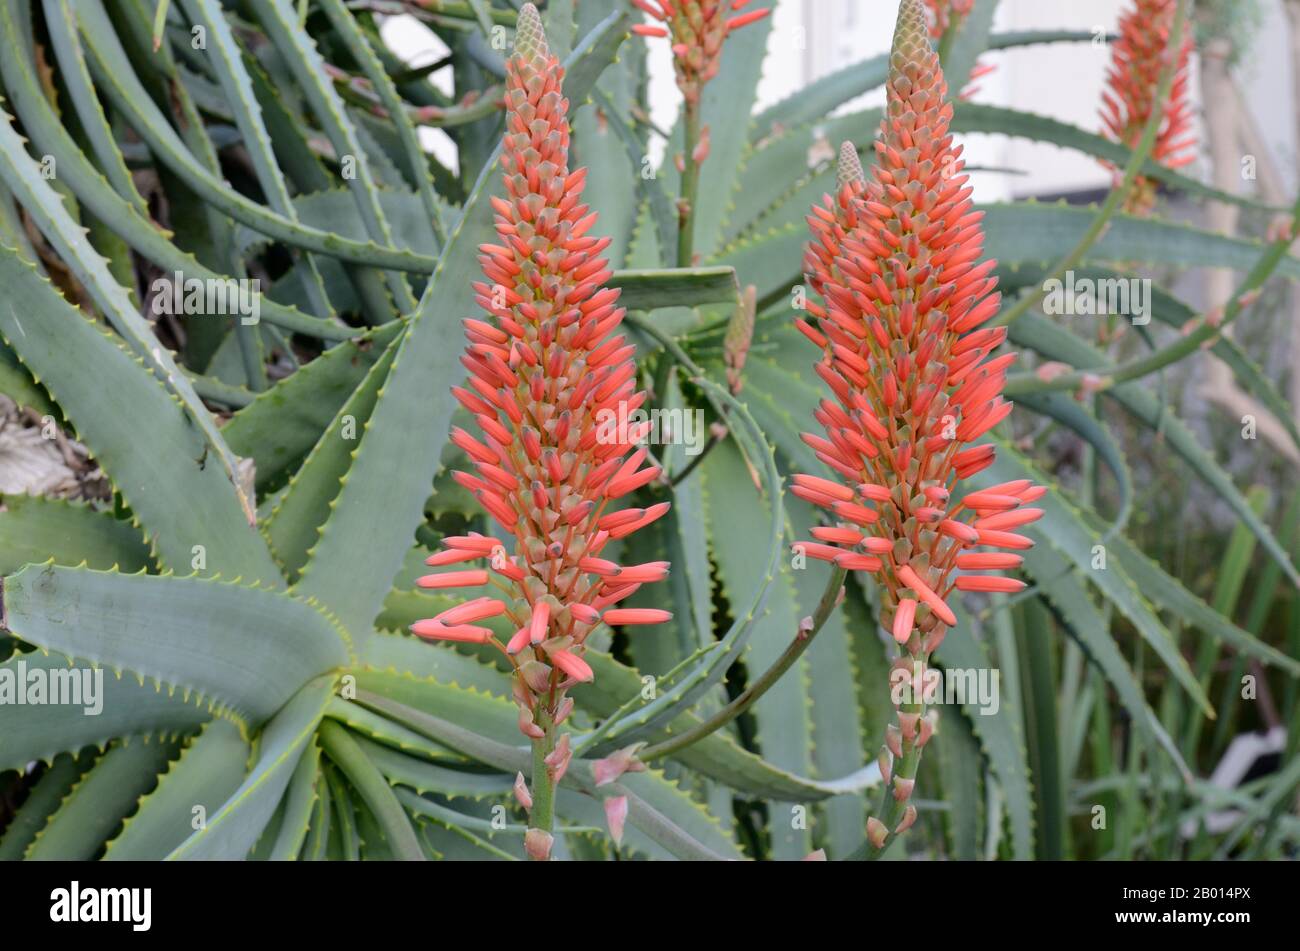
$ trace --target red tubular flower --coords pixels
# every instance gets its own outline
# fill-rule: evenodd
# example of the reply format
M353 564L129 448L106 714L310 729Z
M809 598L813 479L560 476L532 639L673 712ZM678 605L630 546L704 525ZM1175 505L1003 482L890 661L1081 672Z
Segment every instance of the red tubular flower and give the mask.
M498 539L477 534L444 538L444 550L428 559L430 565L445 567L485 558L508 598L479 597L412 626L414 633L426 639L493 642L491 631L474 623L503 614L518 631L505 648L520 670L516 692L524 732L536 736L536 719L558 722L566 711L563 694L572 683L592 679L591 667L582 659L584 641L608 608L644 583L665 578L669 565L659 562L624 569L600 556L607 543L652 522L669 509L665 502L648 509L611 509L614 502L659 476L658 466L642 467L647 451L633 447L645 435L640 426L621 432L607 421L626 418L647 396L635 389L634 349L616 331L624 317L618 290L602 286L612 274L601 254L610 240L589 235L597 218L581 201L586 171L569 171L568 103L561 93L564 71L548 48L535 7L528 3L520 11L515 49L506 66L506 127L502 157L506 198L493 198L498 243L481 246L484 282L476 283L477 301L495 321L467 320L469 388L455 387L452 392L476 420L478 435L456 429L451 440L466 453L475 471L454 474L513 539L513 553ZM441 589L489 583L488 569L450 570L418 579L420 587ZM618 610L605 613L605 622L629 625L665 621L665 612Z
M1006 328L980 328L999 311L992 261L981 261L983 236L960 153L949 131L952 109L938 59L930 44L922 0L902 0L891 57L885 118L876 145L878 161L867 178L851 144L841 150L839 190L808 218L813 236L804 262L809 282L824 302L807 306L812 320L796 322L825 355L815 370L833 393L813 414L825 432L803 436L818 458L841 478L795 476L792 493L829 511L841 525L813 533L819 542L803 544L804 552L856 570L875 571L882 588L882 624L906 650L906 663L924 665L956 619L946 599L955 588L986 591L1016 587L983 575L966 582L960 572L1011 567L1019 561L970 551L978 547L1020 548L1022 537L1004 529L1034 521L1042 512L1019 507L1042 494L1026 480L962 494L958 483L993 463L991 445L970 445L1007 416L1012 406L1000 396L1013 355L991 356L1006 338ZM873 824L873 840L899 832L922 744L915 722L925 708L919 701L899 704L901 737L893 769L892 817Z
M743 10L753 0L631 0L633 5L664 25L639 24L632 27L633 32L643 36L671 38L677 83L687 102L698 104L702 89L719 71L723 44L728 34L768 15L771 8L761 8L731 16L731 12Z
M1118 39L1112 43L1112 59L1107 74L1108 87L1103 93L1102 123L1108 136L1132 149L1136 147L1152 114L1160 75L1174 53L1169 49L1170 35L1175 19L1177 0L1135 0L1133 7L1121 16ZM1177 69L1151 157L1170 168L1184 167L1195 159L1192 105L1189 96L1189 64L1194 40L1189 32L1177 55ZM1141 178L1127 209L1132 212L1149 211L1155 201L1155 182Z

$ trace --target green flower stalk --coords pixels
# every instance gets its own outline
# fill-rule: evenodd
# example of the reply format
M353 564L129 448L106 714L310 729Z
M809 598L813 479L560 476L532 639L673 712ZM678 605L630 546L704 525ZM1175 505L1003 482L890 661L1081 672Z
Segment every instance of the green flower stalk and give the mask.
M710 130L701 120L701 101L704 87L719 72L724 41L731 33L768 15L771 8L761 8L731 16L753 0L631 0L634 5L662 24L635 24L632 31L643 36L671 39L676 80L684 101L684 151L676 157L682 177L682 189L679 203L678 267L693 265L694 209L698 195L700 166L710 151Z

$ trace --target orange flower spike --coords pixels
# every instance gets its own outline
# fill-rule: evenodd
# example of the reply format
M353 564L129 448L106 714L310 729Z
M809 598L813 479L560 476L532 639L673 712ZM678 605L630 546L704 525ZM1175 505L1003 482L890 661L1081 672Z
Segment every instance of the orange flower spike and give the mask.
M470 373L469 388L455 387L452 394L472 413L479 431L455 430L451 440L465 453L473 470L454 475L505 530L501 539L477 534L447 537L429 565L456 568L419 578L417 585L438 590L494 584L506 592L502 598L478 597L415 624L411 630L424 639L498 644L520 669L515 690L523 732L535 738L542 724L561 720L568 686L594 677L583 656L585 639L597 624L654 624L668 619L667 612L605 609L643 584L664 579L669 565L661 562L624 568L599 556L611 537L622 537L665 514L666 502L647 509L616 509L612 503L658 476L657 466L642 467L646 450L633 451L639 433L621 432L604 421L622 418L646 398L635 390L634 350L615 334L625 312L617 306L618 290L602 286L612 273L601 254L609 240L589 235L597 219L581 201L586 170L569 171L568 101L562 96L563 68L549 50L535 6L525 3L519 14L515 50L507 63L505 132L501 161L506 197L492 199L498 242L480 247L485 282L475 284L478 302L491 318L465 320L468 344L463 363ZM505 646L477 622L504 615L515 634ZM488 568L460 567L472 561L487 561Z
M753 0L631 0L633 5L664 25L638 24L632 27L632 32L649 37L669 38L672 45L677 83L687 102L698 103L704 85L717 75L720 68L722 47L728 34L770 15L770 8L760 8L741 13Z
M826 296L824 276L829 273L847 237L857 224L857 206L866 188L866 176L856 149L850 141L841 145L838 167L836 195L823 197L823 207L815 207L807 220L814 237L805 254L805 268L812 291L822 297ZM796 318L796 327L819 347L828 348L827 338L807 321ZM820 318L829 316L827 311L810 299L805 305L810 315ZM858 324L848 320L843 327L851 333L860 328ZM888 213L888 209L881 206L880 213ZM833 315L840 312L832 307Z
M981 261L984 239L958 146L950 133L952 108L937 56L931 47L923 0L902 0L891 56L885 116L876 145L877 162L865 176L852 144L841 149L839 189L809 216L812 239L805 258L808 284L822 301L810 301L800 328L823 352L815 371L832 392L814 414L825 434L804 434L804 440L837 478L798 474L791 493L825 510L836 525L814 531L815 542L798 544L809 557L877 574L882 594L881 624L905 652L899 664L924 666L957 618L947 600L957 590L1004 593L1023 586L1009 579L962 573L1018 567L1020 557L1004 552L979 553L973 548L1026 548L1029 540L1008 530L1036 520L1042 511L1020 507L1042 494L1027 482L1008 483L982 491L961 491L957 484L993 464L994 446L972 444L1010 413L1001 394L1013 355L992 356L1006 339L1006 328L980 328L1000 309L992 261ZM922 745L916 723L925 711L920 697L900 701L898 749L889 748L891 783L884 812L872 827L881 844L902 831Z
M1117 38L1111 45L1111 61L1107 74L1107 87L1102 96L1101 118L1106 135L1130 148L1136 147L1153 112L1160 75L1174 53L1168 49L1178 0L1135 0L1134 5L1121 16ZM1189 32L1177 56L1177 69L1151 156L1152 160L1174 169L1194 161L1196 143L1193 125L1193 110L1189 94L1190 72L1188 67L1195 40ZM1145 214L1154 206L1156 186L1150 179L1139 179L1126 211Z

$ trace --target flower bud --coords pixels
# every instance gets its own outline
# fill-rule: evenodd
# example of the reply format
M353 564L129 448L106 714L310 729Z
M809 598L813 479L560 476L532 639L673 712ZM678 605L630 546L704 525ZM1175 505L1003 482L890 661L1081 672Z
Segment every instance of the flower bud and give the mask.
M1007 417L1012 407L1002 396L1013 354L994 354L1006 339L1005 327L984 327L1001 309L993 260L983 260L982 212L975 210L960 146L954 142L946 83L921 0L901 0L888 67L883 114L873 167L864 171L853 143L841 147L836 191L813 209L803 271L817 300L808 300L795 325L821 351L813 371L830 392L812 414L824 432L801 435L830 475L795 475L791 493L852 527L821 527L803 553L814 559L874 574L883 594L879 621L901 650L889 677L924 678L929 657L956 623L957 592L969 588L1012 590L1017 582L966 579L955 559L974 545L1025 549L1032 540L1001 529L1022 525L1018 513L1033 489L1024 481L973 491L954 502L951 488L994 463L993 445L969 445ZM933 731L920 723L917 706L909 703L886 733L886 748L897 758ZM896 760L881 767L901 801L911 795L912 781L899 779ZM1016 560L970 561L971 569L1016 567ZM984 528L974 522L1001 516L1011 520Z

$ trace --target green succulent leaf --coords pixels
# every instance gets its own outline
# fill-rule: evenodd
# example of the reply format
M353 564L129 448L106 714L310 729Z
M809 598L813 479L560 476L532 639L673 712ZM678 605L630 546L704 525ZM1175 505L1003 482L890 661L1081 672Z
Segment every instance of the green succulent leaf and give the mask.
M1300 576L1289 555L1212 455L1203 448L1195 435L1168 407L1160 397L1136 383L1127 383L1105 389L1104 394L1165 439L1171 447L1205 483L1216 491L1251 530L1294 585L1300 588ZM1012 325L1010 336L1013 342L1030 347L1055 360L1062 360L1080 368L1094 370L1101 376L1107 368L1106 358L1091 345L1042 316L1031 312L1026 314Z
M187 696L192 693L257 723L269 718L312 678L349 663L349 646L343 629L313 606L280 593L195 577L128 575L49 565L28 567L4 580L3 599L5 623L16 636L39 647L153 680Z
M56 758L31 787L25 800L14 813L0 838L0 861L12 861L21 859L34 839L67 797L94 761L94 756L88 752L77 754L63 754Z
M0 575L12 574L25 564L39 564L52 560L58 564L134 573L155 567L154 562L138 528L90 505L38 496L10 495L3 498L3 509L0 513Z
M1041 539L1075 565L1116 609L1131 621L1144 640L1161 659L1199 707L1210 717L1214 716L1213 707L1170 634L1132 579L1119 567L1106 563L1106 568L1097 568L1098 546L1104 551L1107 541L1088 525L1082 514L1059 489L1052 489L1036 504L1044 510L1043 520L1026 530L1034 539ZM1021 478L1030 478L1038 484L1051 486L1052 480L1038 470L1022 455L1005 444L998 447L998 456L993 464L970 480L975 489Z
M171 860L223 859L242 860L257 842L280 802L304 750L312 741L335 686L333 676L323 676L304 685L267 724L261 736L257 760L247 777L202 827L191 834L167 856Z
M59 753L74 753L86 747L102 748L113 738L152 732L169 735L192 732L213 717L212 701L178 696L155 684L141 684L134 676L119 676L110 671L96 670L88 660L34 652L15 655L0 665L0 722L5 741L0 753L0 770L24 768L33 761L52 762ZM24 704L38 682L49 692L58 689L62 697L80 702ZM231 717L238 726L243 722Z
M1013 857L1019 860L1031 858L1034 848L1034 820L1032 787L1026 756L1025 741L1018 711L1009 710L1005 695L996 710L989 711L973 703L964 704L963 709L972 730L989 761L1005 800L1010 825ZM950 631L937 653L940 665L973 670L991 668L992 662L984 645L974 638L967 627L960 625Z
M109 474L141 523L162 563L178 570L195 563L197 544L203 548L202 570L274 584L281 580L263 541L252 526L238 489L221 467L215 449L176 397L114 338L70 306L47 281L17 255L0 248L0 282L7 288L7 301L0 309L0 334L21 352L25 365L45 385ZM210 420L206 409L197 410Z
M24 857L29 860L87 860L97 856L104 841L136 807L138 800L155 786L159 774L176 754L179 745L177 741L145 736L132 736L114 743L76 783L53 815L33 840Z
M251 751L248 743L234 724L222 719L212 719L188 744L179 756L159 778L157 788L142 799L136 812L126 821L121 833L109 842L104 855L105 860L159 860L164 858L223 804L244 779Z

